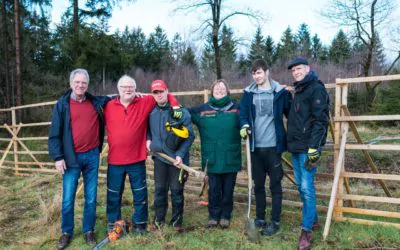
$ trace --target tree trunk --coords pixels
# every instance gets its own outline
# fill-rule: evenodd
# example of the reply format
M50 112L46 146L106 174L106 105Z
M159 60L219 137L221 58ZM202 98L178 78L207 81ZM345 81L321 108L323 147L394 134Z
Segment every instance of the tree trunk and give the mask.
M78 39L79 35L79 13L78 0L74 0L73 3L73 30L75 38L76 39Z
M4 52L4 68L5 76L4 74L5 80L5 105L6 107L10 107L10 84L9 67L9 63L8 38L9 38L8 33L7 21L6 17L7 13L6 8L6 0L3 0L2 3L1 7L1 11L2 21L1 19L2 25L2 35L1 33Z
M21 85L21 64L20 43L20 11L19 0L14 0L14 13L15 33L15 57L16 55L15 62L15 78L16 98L16 105L19 106L21 105L22 96Z
M105 80L105 73L106 67L105 63L103 63L102 78L103 91L105 91L106 88L105 83L106 85Z
M217 79L221 79L222 77L221 67L220 52L220 48L218 44L218 33L215 37L213 34L213 44L214 48L215 60L216 73Z

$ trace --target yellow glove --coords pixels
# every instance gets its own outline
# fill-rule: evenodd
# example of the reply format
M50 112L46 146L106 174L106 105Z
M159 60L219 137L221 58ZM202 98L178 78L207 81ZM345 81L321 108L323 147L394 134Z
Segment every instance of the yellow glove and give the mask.
M318 161L321 155L321 154L317 149L309 148L308 153L308 157L311 162L314 163Z
M183 111L181 107L179 106L175 106L173 107L172 108L172 117L178 120L182 118L183 116Z
M243 138L241 139L246 139L247 135L251 134L250 126L247 124L245 124L245 126L244 124L240 130L240 136Z

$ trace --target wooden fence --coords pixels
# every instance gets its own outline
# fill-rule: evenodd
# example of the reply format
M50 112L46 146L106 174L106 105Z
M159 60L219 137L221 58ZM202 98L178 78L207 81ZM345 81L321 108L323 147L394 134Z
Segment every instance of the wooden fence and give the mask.
M347 106L349 85L356 83L383 81L400 80L400 75L392 75L390 76L378 76L361 78L337 79L335 83L325 84L326 88L334 90L334 115L330 125L333 159L334 166L327 164L327 168L320 167L316 177L316 186L318 203L317 210L326 214L326 221L323 235L324 239L328 236L331 219L338 221L348 221L353 223L391 225L400 228L400 212L383 210L377 206L373 209L368 209L364 207L372 203L382 203L393 204L393 208L400 203L400 197L393 197L388 186L385 181L400 181L400 175L381 174L369 153L369 150L400 151L400 145L392 144L382 144L376 145L364 144L358 132L355 121L375 121L400 120L400 115L384 115L352 116ZM33 128L48 127L51 123L47 121L32 123L23 123L17 120L17 111L34 108L48 108L49 113L56 101L14 107L7 109L0 109L0 113L11 114L11 123L0 126L0 135L9 134L0 139L0 170L11 171L17 175L24 175L32 173L59 174L54 168L54 164L47 155L47 136L26 137L19 135L21 130L25 128ZM291 162L285 158L281 158L285 164L285 178L283 182L284 199L282 204L286 207L295 207L295 213L302 207L294 181ZM383 191L379 196L373 196L350 194L350 183L349 179L377 180ZM346 172L344 164L347 150L360 150L365 158L371 173ZM245 171L241 171L238 176L237 185L235 192L235 202L244 204L246 199L247 175ZM208 102L209 90L205 89L201 91L174 92L174 96L196 96L200 95L204 97L204 102ZM184 189L189 195L199 191L201 181L191 178ZM149 183L152 184L153 170L150 158L147 162L147 168ZM106 143L101 154L101 162L105 164L108 148ZM356 144L347 142L349 128L356 140ZM106 167L101 164L99 177L106 177ZM395 218L395 222L385 222L381 221L376 217ZM199 169L200 163L199 159L194 159L192 166ZM231 94L242 94L242 89L232 89ZM368 216L368 218L356 218L347 214ZM357 206L361 203L364 204L363 208ZM271 202L270 196L266 201ZM36 150L30 150L33 146ZM200 142L197 138L195 143Z

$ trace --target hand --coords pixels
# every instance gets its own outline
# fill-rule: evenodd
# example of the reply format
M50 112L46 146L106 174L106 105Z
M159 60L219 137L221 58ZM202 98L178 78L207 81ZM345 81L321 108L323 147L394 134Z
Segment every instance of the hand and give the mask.
M321 154L317 149L309 148L308 153L308 157L310 162L313 163L317 162L319 159L321 155Z
M64 160L62 159L63 160L56 161L55 165L57 170L62 174L64 174L64 173L66 169L66 165Z
M172 117L179 120L180 119L183 117L183 111L181 107L179 106L175 106L173 107L172 108Z
M291 93L295 93L295 88L292 86L286 86L285 89Z
M152 140L147 140L146 143L146 148L148 153L151 152L151 147L150 149L151 141Z
M140 92L135 92L135 96L136 98L140 98L145 96L146 95Z
M175 161L174 160L173 165L178 166L180 166L178 165L182 163L182 158L180 156L176 156Z
M241 139L246 139L247 135L251 134L250 126L247 124L245 124L245 126L244 124L240 130L240 136L243 138Z

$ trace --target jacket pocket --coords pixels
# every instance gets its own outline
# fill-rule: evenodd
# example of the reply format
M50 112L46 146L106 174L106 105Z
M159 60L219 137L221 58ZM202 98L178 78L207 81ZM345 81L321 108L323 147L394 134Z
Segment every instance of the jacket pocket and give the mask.
M202 149L202 166L204 167L207 165L205 164L211 165L215 164L215 156L216 158L215 152L216 144L214 143L204 143L206 144L202 144L201 151Z
M225 160L227 165L241 165L241 146L239 145L229 145L227 148L226 154L226 158Z

